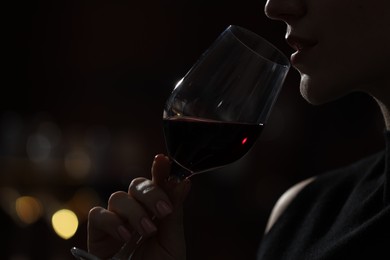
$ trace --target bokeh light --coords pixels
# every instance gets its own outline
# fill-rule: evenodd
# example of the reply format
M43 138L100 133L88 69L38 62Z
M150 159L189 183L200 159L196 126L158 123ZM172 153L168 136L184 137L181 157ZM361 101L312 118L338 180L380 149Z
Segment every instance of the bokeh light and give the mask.
M58 236L64 239L68 239L72 237L73 237L77 230L79 224L78 219L76 215L73 211L66 209L61 209L53 214L51 221L52 222L52 226L54 230Z
M82 179L86 177L90 171L91 167L91 161L90 157L84 150L80 149L76 149L76 150L70 152L66 155L65 160L65 167L67 172L72 178L77 179Z
M42 216L43 212L43 208L41 202L36 198L29 196L23 196L21 197L20 197L16 200L15 205L16 212L20 220L25 224L32 224L35 222Z
M103 151L107 149L111 143L111 136L108 129L104 126L94 126L89 129L88 129L86 141L87 145L96 153L102 152Z
M26 150L27 154L31 161L35 162L36 163L40 163L45 161L49 159L50 154L51 150L51 144L48 138L45 136L41 134L32 134L28 139L26 146Z
M44 121L46 122L41 123L38 128L38 133L39 133L46 137L49 141L52 147L54 147L60 144L62 135L61 130L55 123L48 121Z

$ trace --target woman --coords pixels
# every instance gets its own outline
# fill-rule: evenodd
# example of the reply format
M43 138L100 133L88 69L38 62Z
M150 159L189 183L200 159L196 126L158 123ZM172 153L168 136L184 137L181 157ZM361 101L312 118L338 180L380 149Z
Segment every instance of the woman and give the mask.
M390 77L388 77L390 54L390 0L268 0L265 9L266 15L272 19L284 21L287 25L286 41L297 51L291 57L292 64L301 74L300 90L304 98L312 104L321 104L355 91L365 92L376 100L380 107L385 120L387 141L387 152L381 152L343 169L312 178L296 185L286 192L277 203L271 215L259 253L259 259L370 259L389 259L385 248L390 245L390 172ZM116 192L110 197L107 209L98 207L90 210L88 246L91 253L102 258L112 257L124 242L135 245L136 233L149 238L136 250L132 259L186 259L182 220L182 203L190 188L189 180L179 183L167 182L170 165L168 158L163 155L157 155L153 163L151 180L140 178L133 180L127 192ZM156 219L150 219L148 215L155 215Z

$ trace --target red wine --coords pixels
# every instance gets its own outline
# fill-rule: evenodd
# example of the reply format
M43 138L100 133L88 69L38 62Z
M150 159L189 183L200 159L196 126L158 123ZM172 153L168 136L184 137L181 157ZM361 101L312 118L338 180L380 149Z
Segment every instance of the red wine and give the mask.
M239 159L246 154L256 141L261 132L263 125L223 122L217 121L203 120L187 117L172 118L164 119L163 124L168 153L171 158L177 163L191 172L196 173L215 168L231 163Z

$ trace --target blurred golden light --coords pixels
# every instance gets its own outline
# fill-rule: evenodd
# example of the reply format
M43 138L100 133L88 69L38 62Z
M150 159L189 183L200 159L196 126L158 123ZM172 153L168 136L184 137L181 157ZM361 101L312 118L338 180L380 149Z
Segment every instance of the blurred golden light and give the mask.
M19 218L23 223L27 224L31 224L35 222L41 217L43 213L43 209L42 205L39 200L33 197L29 196L23 196L21 197L20 197L16 200L15 205L16 212Z
M64 239L68 239L72 237L76 232L79 224L78 219L76 215L73 211L66 209L61 209L53 214L51 222L52 222L52 224L53 228L57 235Z
M90 170L91 166L91 162L90 158L88 154L82 150L75 150L75 151L68 153L65 158L65 167L67 171L70 176L76 179L80 179L85 178L88 174Z

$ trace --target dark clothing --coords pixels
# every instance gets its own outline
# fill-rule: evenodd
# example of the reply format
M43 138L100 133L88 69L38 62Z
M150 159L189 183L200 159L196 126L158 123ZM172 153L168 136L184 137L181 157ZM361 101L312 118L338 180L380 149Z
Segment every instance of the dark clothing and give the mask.
M264 238L261 244L258 254L258 260L297 259L369 259L390 259L390 132L386 132L386 150L356 163L348 167L318 176L316 180L311 183L302 190L287 208Z

